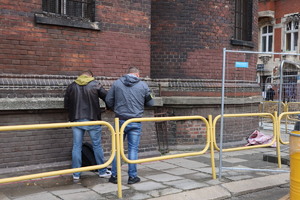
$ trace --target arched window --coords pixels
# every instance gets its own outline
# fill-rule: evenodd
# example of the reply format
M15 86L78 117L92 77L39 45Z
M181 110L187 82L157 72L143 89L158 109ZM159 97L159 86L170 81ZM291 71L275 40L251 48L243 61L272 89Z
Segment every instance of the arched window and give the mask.
M267 25L261 28L261 51L264 52L272 52L273 48L273 26L269 25Z

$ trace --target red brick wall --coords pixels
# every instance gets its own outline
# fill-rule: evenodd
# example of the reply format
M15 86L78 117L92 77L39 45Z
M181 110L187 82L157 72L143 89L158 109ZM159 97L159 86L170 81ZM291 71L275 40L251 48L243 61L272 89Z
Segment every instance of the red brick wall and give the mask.
M96 0L96 21L100 22L101 31L51 25L36 24L34 18L34 13L42 13L42 1L35 0L23 1L16 1L2 0L0 7L0 19L1 23L0 32L0 73L33 74L61 74L76 75L78 71L92 69L96 75L117 77L124 74L129 65L135 65L141 68L142 76L150 76L150 12L151 0L146 0L133 2L131 1L105 1Z
M0 148L1 152L0 157L0 168L18 167L21 166L60 162L71 161L71 156L73 137L71 128L59 128L55 129L24 130L20 131L8 131L0 132ZM2 111L0 114L0 126L13 125L35 124L56 123L67 122L67 113L63 110L44 110L40 111ZM157 152L157 139L155 129L154 122L144 122L143 126L139 152ZM107 127L103 125L102 134L102 144L106 159L108 159L111 154L111 134ZM109 122L114 128L114 113L107 111L102 116L102 120ZM153 116L153 110L145 110L145 116ZM85 141L91 142L87 132L85 135ZM125 153L126 149L127 139L125 143Z
M253 38L254 48L245 48L241 46L232 46L230 41L234 35L234 1L218 0L213 0L204 2L196 1L166 0L167 1L152 0L152 15L151 24L152 28L151 43L152 47L151 52L151 78L181 78L204 79L222 79L222 49L253 50L257 50L257 0L253 1ZM249 61L252 68L250 75L256 74L255 66L256 60L250 59Z
M206 145L207 136L206 125L202 120L179 120L177 121L167 121L166 123L165 138L161 139L170 146L172 150L172 146L189 145ZM259 118L257 117L229 117L224 119L223 139L226 143L231 142L235 142L239 143L246 144L246 139L254 130L259 128L258 122ZM161 110L158 110L158 112L165 113L165 116L188 116L199 115L206 118L208 115L212 115L213 121L216 116L220 115L220 108L212 108L208 106L195 106L188 108L183 108L173 107L169 106L171 107L166 107ZM258 106L254 104L246 104L239 107L236 105L226 105L225 109L225 113L231 113L229 114L240 113L242 109L244 113L249 113L258 112ZM220 134L220 118L217 122L215 129L216 133L216 141L219 142ZM163 134L163 131L158 131L162 134ZM161 146L162 141L160 141Z
M275 18L277 19L281 19L285 14L292 13L298 13L300 9L300 2L297 0L280 0L275 2L275 14L276 14Z

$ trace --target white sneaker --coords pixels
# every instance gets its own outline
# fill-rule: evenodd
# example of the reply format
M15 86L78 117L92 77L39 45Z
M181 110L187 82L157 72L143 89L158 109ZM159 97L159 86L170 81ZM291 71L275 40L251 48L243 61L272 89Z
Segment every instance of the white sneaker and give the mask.
M73 174L73 180L79 180L81 178L78 176L74 176Z
M107 169L105 173L103 174L99 174L100 179L101 178L110 177L112 175L111 171Z

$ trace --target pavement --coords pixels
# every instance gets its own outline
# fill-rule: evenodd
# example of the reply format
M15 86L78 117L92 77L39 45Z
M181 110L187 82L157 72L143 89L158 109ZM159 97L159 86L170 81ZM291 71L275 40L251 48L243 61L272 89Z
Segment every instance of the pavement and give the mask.
M222 168L222 178L212 179L210 163L210 154L203 155L184 158L179 158L140 164L138 165L139 175L141 179L140 183L129 185L127 183L127 164L122 165L122 193L123 199L133 200L142 199L165 200L182 200L186 199L193 200L198 200L227 199L251 192L289 184L289 173L275 170L289 170L289 165L282 165L282 169L278 169L276 163L263 161L263 155L267 154L270 155L275 152L275 148L258 148L258 149L238 151L233 152L223 153L223 167L229 167L240 168L240 170L228 170ZM117 185L108 182L108 178L99 178L96 173L91 171L82 173L81 181L73 182L71 174L6 184L0 185L0 200L39 200L43 199L52 200L89 200L118 199L117 192ZM216 154L216 165L218 162L218 154ZM182 153L180 152L171 152L174 153ZM6 174L11 176L14 174ZM217 173L219 168L217 166Z
M289 165L285 164L279 169L277 164L263 158L268 157L276 156L276 148L269 147L223 153L222 158L221 179L219 176L219 153L215 153L215 159L217 175L217 179L213 179L209 153L198 156L171 159L146 163L138 164L138 172L142 182L131 185L127 185L127 164L122 164L122 199L132 200L213 200L238 199L239 196L253 192L261 191L280 186L289 186ZM74 182L71 174L37 179L14 183L0 184L0 200L6 200L103 200L118 199L117 189L117 185L108 182L108 178L99 178L95 172L88 171L82 173L80 181ZM282 157L289 157L289 147L283 144L281 153ZM16 173L9 173L1 174L0 178L16 176ZM173 151L168 154L173 154L186 153L182 151ZM289 194L282 194L282 199ZM18 171L17 176L23 173Z

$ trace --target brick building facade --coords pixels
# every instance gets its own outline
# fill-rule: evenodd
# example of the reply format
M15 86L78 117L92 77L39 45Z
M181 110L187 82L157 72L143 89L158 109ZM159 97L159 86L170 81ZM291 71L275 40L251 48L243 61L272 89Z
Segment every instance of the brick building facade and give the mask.
M91 4L76 6L73 1L48 0L39 1L35 0L2 1L0 8L1 17L0 38L0 70L1 74L0 87L1 126L7 125L66 122L67 116L62 104L65 87L75 79L77 74L82 70L91 69L105 88L109 89L113 81L124 74L129 65L137 65L141 70L141 75L149 84L155 95L155 107L146 110L144 116L148 117L159 116L200 115L206 117L210 115L217 116L220 112L220 97L222 73L222 49L249 50L257 50L257 9L258 1L242 0L230 1L226 0L196 1L167 0L163 1L154 0L102 1L94 0ZM71 129L66 129L0 132L1 168L50 163L70 163L72 138ZM202 122L183 121L181 122L169 122L163 131L167 131L170 146L203 144L206 137ZM158 130L153 122L148 122L143 125L143 134L140 151L146 154L157 152L158 147L157 136ZM245 137L244 129L253 129L258 126L255 121L244 124L242 129L228 127L231 134L225 137L227 141L239 141ZM250 112L252 103L257 105L258 101L242 104L236 99L243 88L236 87L234 95L229 96L233 100L225 106L229 113L233 105L242 106L245 112ZM248 72L250 78L245 78L244 82L251 81L251 88L245 97L257 96L259 88L251 76L256 74L255 67L251 67ZM110 133L105 127L103 133L104 149L108 158L110 151ZM106 111L103 115L103 120L113 124L113 113ZM255 66L256 56L247 56L245 61L249 62L251 66ZM242 24L247 25L242 30Z
M278 78L279 74L279 68L283 59L291 63L286 63L283 69L283 89L281 101L300 101L300 92L297 88L299 72L297 65L300 63L299 56L293 55L272 55L271 52L290 53L300 54L299 45L299 22L300 16L299 12L300 8L300 2L296 0L260 0L259 3L259 43L258 50L266 53L259 55L258 61L258 65L263 67L259 69L258 74L259 80L264 92L269 85L272 85L275 90L279 88L279 82ZM275 99L278 100L278 95L275 95Z

